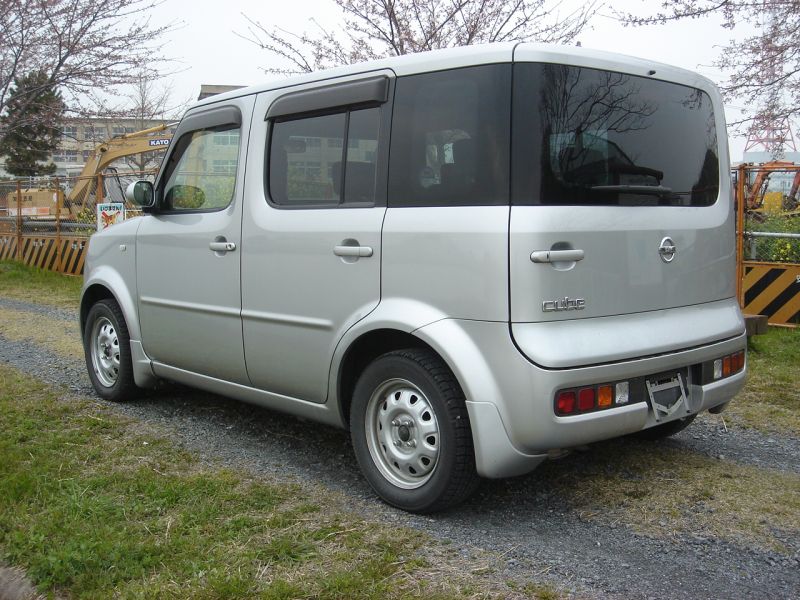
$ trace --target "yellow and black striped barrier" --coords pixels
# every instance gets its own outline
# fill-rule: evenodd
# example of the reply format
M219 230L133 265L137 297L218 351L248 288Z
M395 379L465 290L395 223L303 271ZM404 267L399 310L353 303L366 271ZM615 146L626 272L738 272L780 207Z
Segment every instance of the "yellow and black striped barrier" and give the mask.
M30 236L24 235L19 238L15 235L0 235L0 260L18 260L29 266L33 266L72 275L81 275L83 271L86 248L88 244L88 238L64 236Z
M764 263L744 261L744 276L742 282L742 309L744 313L766 315L770 324L775 325L800 325L800 264Z

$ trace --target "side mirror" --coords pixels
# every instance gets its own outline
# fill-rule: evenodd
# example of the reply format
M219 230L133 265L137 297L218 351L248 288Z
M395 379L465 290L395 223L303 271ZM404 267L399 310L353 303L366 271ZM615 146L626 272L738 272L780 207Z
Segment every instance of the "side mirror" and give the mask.
M137 181L132 183L127 187L125 195L126 199L133 204L144 209L152 208L155 203L155 197L153 184L148 181Z

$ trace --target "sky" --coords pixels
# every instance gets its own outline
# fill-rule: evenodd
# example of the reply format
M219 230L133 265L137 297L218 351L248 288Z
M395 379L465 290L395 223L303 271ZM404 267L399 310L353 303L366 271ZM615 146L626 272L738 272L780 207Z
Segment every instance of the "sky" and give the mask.
M240 36L247 36L249 25L244 15L269 26L274 25L293 32L314 31L313 19L333 30L341 20L341 12L332 0L196 0L190 3L178 0L166 0L151 13L153 24L173 24L174 28L165 41L163 53L174 61L173 73L166 79L172 89L173 104L183 104L197 97L201 84L250 85L265 82L277 76L264 73L263 68L282 66L280 61ZM718 83L724 80L724 74L712 66L720 48L726 44L733 33L721 27L721 19L714 17L683 21L662 26L624 27L614 18L610 8L600 7L590 25L578 38L583 47L637 56L697 71ZM617 10L646 14L660 7L660 0L614 0L613 5ZM731 161L741 160L745 142L745 137L732 135L730 139ZM738 118L741 113L735 102L725 109L728 121ZM576 0L564 0L562 10L569 10ZM735 32L740 36L748 31L738 26Z

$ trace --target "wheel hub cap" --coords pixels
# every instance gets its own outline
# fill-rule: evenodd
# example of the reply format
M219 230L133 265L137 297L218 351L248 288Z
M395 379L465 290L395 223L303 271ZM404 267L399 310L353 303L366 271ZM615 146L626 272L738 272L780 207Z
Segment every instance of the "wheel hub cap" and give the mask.
M405 442L409 440L410 438L410 432L408 427L404 425L398 428L398 435L401 440L401 441Z
M376 389L369 401L365 422L368 446L374 462L383 475L396 486L408 489L417 488L427 482L437 466L439 455L440 437L437 418L429 401L417 386L406 380L395 379L384 382Z
M100 383L106 387L112 387L117 381L120 365L120 351L118 335L115 326L107 317L100 317L94 324L92 329L90 353L94 372Z

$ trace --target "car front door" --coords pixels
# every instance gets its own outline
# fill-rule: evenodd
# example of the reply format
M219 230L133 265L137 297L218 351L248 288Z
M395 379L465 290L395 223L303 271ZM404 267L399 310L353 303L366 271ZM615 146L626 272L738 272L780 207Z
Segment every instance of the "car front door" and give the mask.
M239 383L248 383L242 341L240 276L241 236L244 160L253 97L244 97L219 105L204 107L186 116L180 124L156 185L156 210L145 218L138 231L136 242L138 298L143 346L158 373L169 376L172 369L192 372Z

